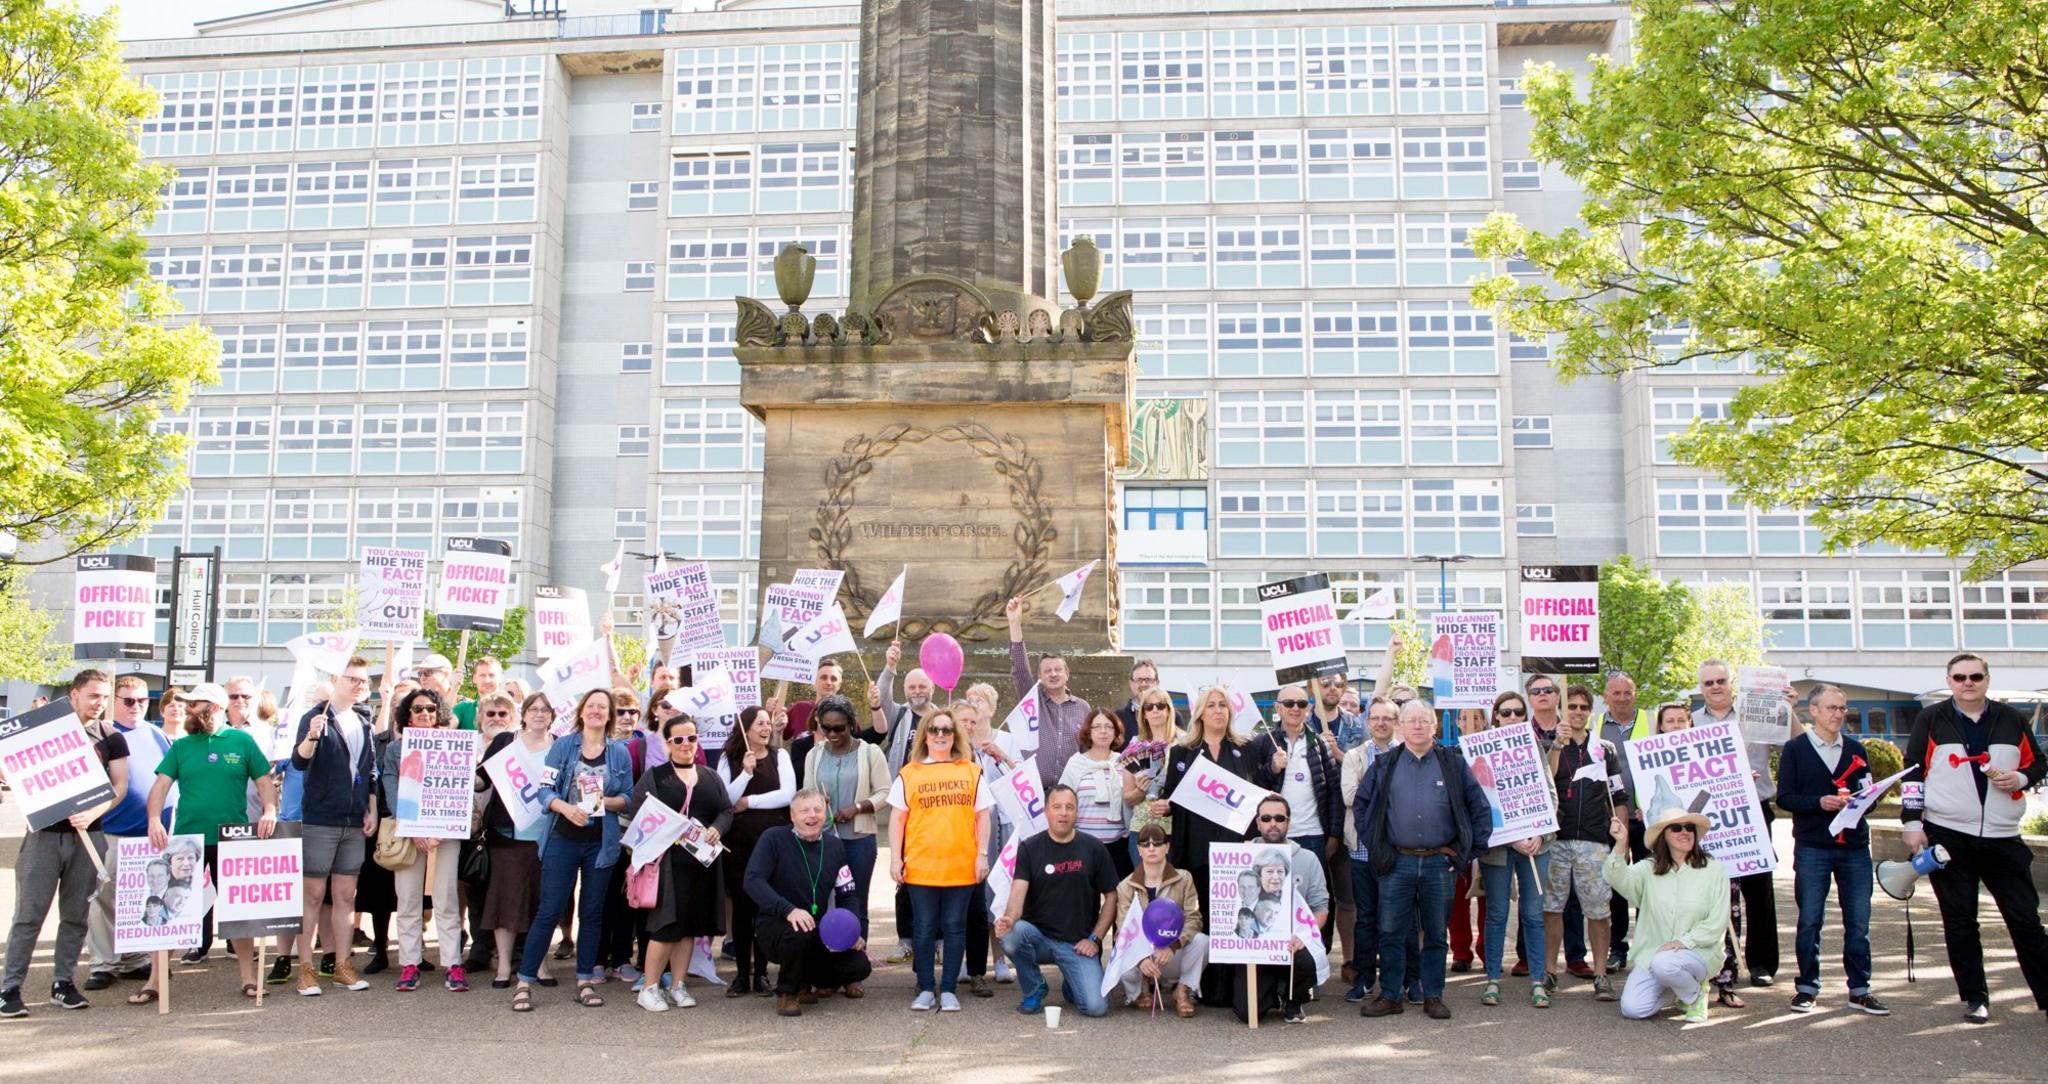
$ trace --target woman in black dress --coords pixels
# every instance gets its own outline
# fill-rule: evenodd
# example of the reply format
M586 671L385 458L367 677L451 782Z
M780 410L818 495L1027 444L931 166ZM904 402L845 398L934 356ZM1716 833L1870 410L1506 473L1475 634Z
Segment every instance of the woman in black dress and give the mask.
M767 996L774 992L766 978L767 958L755 952L754 924L758 909L743 887L746 866L756 842L769 828L790 823L789 807L796 791L795 774L787 750L781 748L781 735L787 722L787 713L750 706L740 714L740 725L719 760L718 773L733 801L733 828L727 840L724 861L728 896L732 899L733 953L738 970L726 996L735 997L754 992Z
M663 970L673 971L669 996L680 1009L696 1005L685 984L697 937L719 936L724 930L725 895L720 868L701 864L683 848L669 847L660 859L659 887L656 905L644 913L649 940L639 1004L650 1011L663 1011L661 981ZM724 785L714 771L697 763L697 725L687 715L676 715L663 723L661 735L668 759L643 773L627 805L634 812L650 796L706 825L705 841L715 846L732 827L733 813Z
M1171 750L1161 794L1168 797L1201 757L1240 777L1250 779L1253 769L1247 742L1232 730L1233 710L1227 693L1219 687L1211 687L1198 694L1189 734ZM1154 816L1171 816L1170 865L1190 875L1205 906L1209 898L1209 847L1214 842L1238 842L1250 838L1249 830L1236 832L1162 798L1151 803ZM1226 1003L1231 987L1228 976L1209 975L1206 968L1202 987L1205 1003ZM1209 991L1222 991L1223 1002L1211 1002Z

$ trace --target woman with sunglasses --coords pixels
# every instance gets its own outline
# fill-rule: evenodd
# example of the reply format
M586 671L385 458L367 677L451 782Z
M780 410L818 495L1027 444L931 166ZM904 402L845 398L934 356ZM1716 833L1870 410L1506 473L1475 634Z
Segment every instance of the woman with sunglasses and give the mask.
M640 977L633 963L645 954L644 913L627 905L626 882L628 863L618 862L611 867L611 879L606 891L597 973L600 982L612 975L630 983ZM615 719L611 734L612 740L623 743L627 749L631 779L637 784L649 762L661 760L661 753L649 751L659 741L641 728L643 713L637 694L621 685L612 689ZM625 814L620 814L622 828L626 825Z
M1588 964L1593 968L1593 989L1596 1000L1613 1001L1618 997L1608 970L1614 896L1601 874L1608 852L1608 824L1617 812L1629 816L1628 802L1621 788L1621 757L1615 746L1592 731L1590 691L1576 685L1567 691L1566 706L1555 740L1546 753L1547 772L1557 802L1559 829L1551 846L1543 905L1545 980L1551 993L1557 990L1557 958L1565 933L1566 909L1574 895L1579 902L1591 948Z
M718 761L717 772L733 802L733 815L723 860L728 898L732 901L732 942L737 974L725 993L731 998L753 993L769 997L774 991L766 976L768 957L756 953L755 922L759 909L744 888L745 869L756 842L770 828L790 823L789 807L797 788L794 770L788 752L781 745L788 711L749 706L740 713L739 727Z
M956 743L970 751L981 772L985 787L1018 763L1000 739L1011 737L1007 733L992 730L981 707L981 699L970 696L948 707L957 728ZM963 967L971 996L987 998L995 994L988 973L988 961L993 948L999 978L1007 974L1007 965L1002 953L1001 939L990 937L991 921L985 884L978 884L972 902L967 910ZM991 829L985 854L992 867L1016 828L998 811L991 821Z
M892 876L909 890L913 922L913 965L919 990L910 1007L914 1011L958 1012L961 1007L955 988L965 952L967 912L977 899L976 888L988 877L992 795L982 783L982 769L959 740L954 715L943 709L928 714L914 735L908 757L889 793ZM934 953L943 934L943 969L934 977Z
M629 758L623 743L608 739L614 723L613 699L608 689L594 689L582 695L572 715L578 729L555 740L546 756L540 801L550 814L541 845L540 898L534 919L526 934L511 1008L522 1013L533 1009L531 986L537 981L539 964L574 895L577 905L577 1003L589 1009L604 1005L596 991L597 951L601 943L604 887L609 881L610 867L619 860L621 828L616 814L624 810L631 787Z
M1483 956L1487 981L1480 1001L1489 1006L1500 1004L1500 984L1512 893L1519 894L1517 952L1531 975L1531 1004L1538 1009L1551 1007L1545 979L1544 887L1550 865L1553 833L1492 847L1480 855L1478 869L1484 896ZM1510 690L1499 695L1478 730L1528 725L1527 701Z
M724 879L718 866L699 863L686 849L670 847L659 860L656 906L642 911L648 938L643 980L636 1002L648 1012L666 1012L670 1000L679 1009L696 1005L685 984L697 938L723 934L726 905ZM659 734L667 759L649 769L637 783L627 808L637 810L650 796L706 826L704 841L715 846L733 824L733 809L723 782L716 771L698 762L698 733L695 721L678 712L663 723ZM665 1002L663 991L665 970L670 975Z
M478 790L489 795L484 817L490 860L490 875L481 906L481 925L492 932L495 948L496 972L492 981L492 989L509 989L512 984L515 936L528 929L538 908L540 871L539 843L546 831L547 818L538 818L524 828L517 827L506 805L480 766L477 772ZM521 704L516 729L500 729L491 739L480 765L516 742L533 761L543 760L552 742L548 732L555 714L546 696L535 693ZM480 726L488 734L496 724L499 693L485 699L479 707ZM543 985L554 985L543 960L538 978Z
M829 796L828 827L841 840L854 886L846 900L860 922L863 937L867 937L869 891L878 854L877 812L886 806L890 782L886 760L879 746L857 739L857 712L851 700L837 694L821 698L811 716L819 739L806 758L804 778ZM858 983L847 988L848 996L860 997Z
M1167 690L1156 685L1140 696L1136 710L1138 735L1126 749L1124 760L1124 799L1130 811L1129 855L1134 866L1141 857L1137 844L1137 832L1148 824L1159 824L1170 839L1171 818L1153 813L1153 802L1164 795L1163 785L1171 749L1182 736L1180 719Z
M1208 937L1204 931L1201 900L1192 877L1167 862L1169 838L1162 824L1152 822L1132 834L1141 859L1134 870L1117 887L1117 915L1113 929L1122 930L1134 908L1141 913L1158 899L1169 899L1179 906L1184 917L1181 934L1167 946L1155 948L1121 976L1126 1002L1144 1012L1154 1009L1156 994L1163 998L1170 993L1177 1016L1190 1019L1196 1012L1194 999L1200 995L1200 979L1207 957Z
M1723 966L1709 980L1719 1005L1733 1009L1746 1008L1746 1002L1734 988L1739 972L1735 935L1740 919L1737 903L1739 896L1731 896L1729 917L1730 924L1722 936L1724 952ZM1695 718L1690 705L1684 702L1675 701L1659 704L1655 716L1656 733L1671 733L1692 728ZM1643 816L1639 811L1638 820Z
M437 856L442 840L424 838L413 840L418 853L412 865L392 872L396 900L395 921L401 973L394 989L407 993L418 989L424 952L424 898L430 895L434 899L433 915L444 982L450 992L465 992L468 988L460 954L463 927L459 893L458 848L451 846ZM452 729L454 719L436 692L421 687L404 698L394 711L392 740L383 748L380 778L385 811L397 810L404 732L409 729ZM428 865L433 865L433 884L427 884Z
M1181 742L1171 749L1160 794L1170 795L1199 759L1204 758L1248 781L1256 769L1246 741L1231 728L1234 713L1227 690L1217 685L1201 690L1193 699L1194 718ZM1250 830L1235 832L1162 797L1150 801L1152 814L1170 819L1169 861L1193 879L1200 898L1207 899L1209 889L1209 846L1215 842L1240 842L1250 837ZM1219 975L1206 977L1201 985L1213 1004L1226 1005L1231 988L1231 975L1219 968Z
M1676 1000L1689 1024L1707 1020L1708 984L1714 950L1727 929L1731 894L1727 872L1700 844L1709 823L1699 810L1682 806L1668 784L1659 779L1652 802L1646 834L1652 857L1632 864L1627 861L1628 832L1619 812L1610 822L1611 849L1603 870L1606 882L1638 908L1629 962L1631 969L1620 997L1620 1014L1627 1019L1647 1019L1657 1014L1668 997Z

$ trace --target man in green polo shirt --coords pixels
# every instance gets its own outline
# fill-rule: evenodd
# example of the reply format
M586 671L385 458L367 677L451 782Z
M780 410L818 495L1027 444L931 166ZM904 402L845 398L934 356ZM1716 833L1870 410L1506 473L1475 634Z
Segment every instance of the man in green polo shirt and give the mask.
M465 699L455 703L451 711L457 722L457 730L476 730L476 713L478 703L499 690L503 677L503 667L499 660L491 656L483 656L476 660L472 668L472 681L477 692L473 699Z

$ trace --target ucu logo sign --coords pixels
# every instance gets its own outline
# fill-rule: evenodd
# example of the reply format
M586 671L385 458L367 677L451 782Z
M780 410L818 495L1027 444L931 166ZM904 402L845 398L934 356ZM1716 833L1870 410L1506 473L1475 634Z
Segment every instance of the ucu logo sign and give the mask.
M1228 807L1234 809L1240 807L1244 797L1237 793L1226 783L1219 779L1206 777L1196 780L1198 790Z
M1013 785L1019 799L1024 806L1027 813L1035 819L1044 810L1045 804L1038 792L1038 788L1023 777L1021 772L1017 777L1013 777Z

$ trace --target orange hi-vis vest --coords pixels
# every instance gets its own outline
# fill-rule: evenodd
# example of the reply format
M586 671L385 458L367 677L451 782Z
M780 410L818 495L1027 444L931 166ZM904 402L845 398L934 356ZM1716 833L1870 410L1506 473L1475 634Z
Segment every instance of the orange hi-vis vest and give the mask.
M976 801L982 771L972 760L906 764L899 775L907 808L903 858L906 883L932 887L965 886L977 883Z

